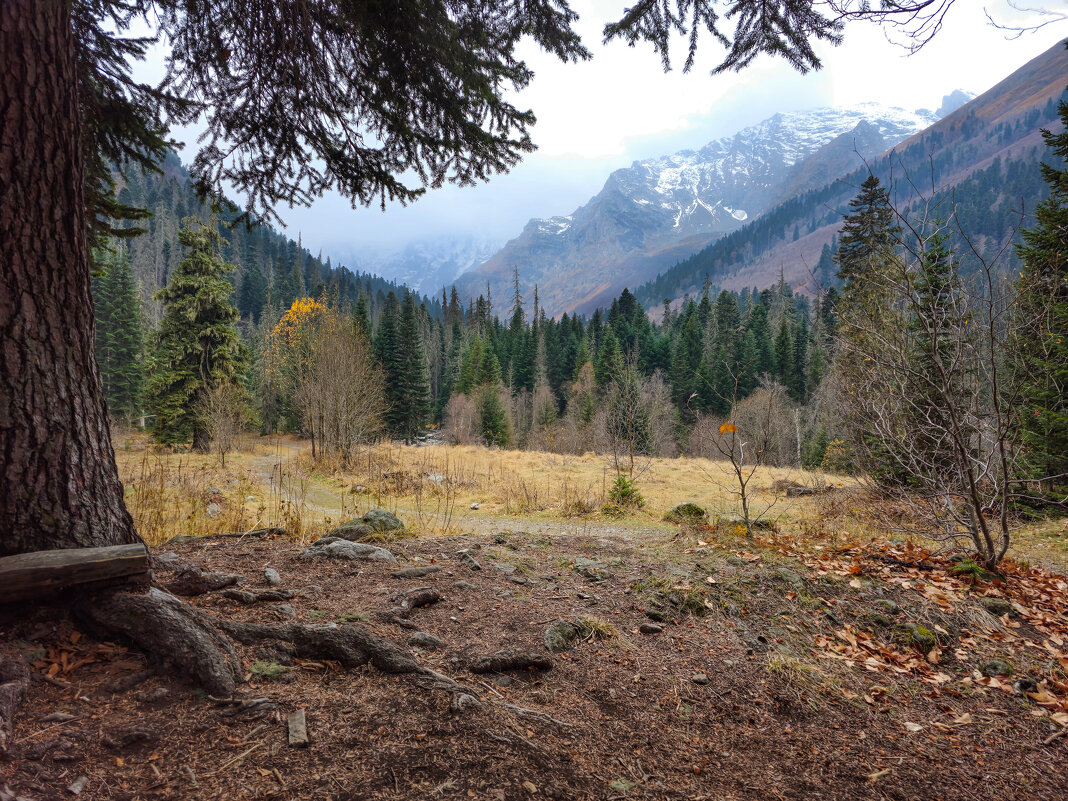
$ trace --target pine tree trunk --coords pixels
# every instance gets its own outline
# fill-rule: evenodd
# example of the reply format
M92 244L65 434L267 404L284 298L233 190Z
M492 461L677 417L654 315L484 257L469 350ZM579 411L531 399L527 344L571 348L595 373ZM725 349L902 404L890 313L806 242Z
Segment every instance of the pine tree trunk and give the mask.
M80 126L73 36L68 3L63 0L1 0L0 5L0 556L35 550L125 544L140 541L123 501L108 426L108 419L93 351L94 329L84 201Z

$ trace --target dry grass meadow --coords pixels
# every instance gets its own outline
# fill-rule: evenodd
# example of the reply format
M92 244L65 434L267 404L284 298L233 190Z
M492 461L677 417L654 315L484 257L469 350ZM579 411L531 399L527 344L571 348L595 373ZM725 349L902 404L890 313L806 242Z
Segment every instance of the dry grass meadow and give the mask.
M293 540L310 541L340 522L376 507L396 512L416 534L443 535L494 530L513 520L588 528L605 526L666 534L676 530L662 518L674 505L691 500L706 509L712 522L740 513L737 485L728 463L695 458L647 459L638 466L634 481L646 504L640 509L616 510L608 497L615 474L610 458L590 453L580 456L447 445L415 446L384 444L366 449L346 465L328 459L312 460L309 443L289 437L247 437L222 465L219 456L174 452L154 446L142 433L115 437L117 459L129 507L144 539L155 546L177 535L198 535L278 526ZM853 477L800 470L759 467L750 484L751 509L780 530L829 545L893 535L900 518L896 509L870 498ZM1068 566L1068 521L1060 519L1019 528L1009 556L1063 572ZM815 496L787 499L783 490L791 484L827 490Z

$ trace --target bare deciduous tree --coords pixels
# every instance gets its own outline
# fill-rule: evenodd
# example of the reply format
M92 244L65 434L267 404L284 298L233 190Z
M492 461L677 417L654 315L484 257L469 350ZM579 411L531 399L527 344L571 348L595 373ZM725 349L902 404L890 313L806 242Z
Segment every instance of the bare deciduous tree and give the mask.
M354 334L339 316L331 312L319 318L308 361L295 393L295 399L301 411L304 425L318 446L319 453L333 453L348 462L359 445L372 441L381 428L385 406L382 374L375 364L366 342Z
M1017 315L1018 287L998 266L1009 245L993 255L983 253L955 222L938 222L931 209L921 204L912 215L897 213L905 233L902 242L904 257L867 277L889 301L892 324L875 320L856 307L847 307L840 322L840 345L849 371L842 372L844 418L853 432L854 444L868 479L882 492L899 500L922 525L922 535L971 544L984 568L995 569L1010 545L1012 502L1023 495L1023 456L1020 433L1019 362L1012 355L1014 347L1031 339L1026 328L1031 323ZM961 275L955 256L943 243L951 226L958 230L979 268L970 276Z
M225 468L225 455L235 449L238 436L245 429L249 422L248 401L242 388L230 382L216 382L203 393L197 403L197 415L204 429L210 450L219 455L221 466Z

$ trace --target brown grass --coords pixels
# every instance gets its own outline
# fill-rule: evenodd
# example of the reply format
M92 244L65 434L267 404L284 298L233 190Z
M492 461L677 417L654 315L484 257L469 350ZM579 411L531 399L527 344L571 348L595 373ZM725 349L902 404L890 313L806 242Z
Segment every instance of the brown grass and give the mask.
M450 534L500 525L500 517L584 525L596 523L672 533L676 529L661 519L676 504L690 500L706 509L711 520L741 512L735 483L728 464L699 458L649 459L634 479L647 504L613 519L603 513L615 475L608 458L590 453L579 456L444 445L421 447L384 444L365 449L346 464L331 458L312 460L308 443L288 437L247 437L222 469L217 457L171 451L152 446L144 435L116 437L118 465L127 491L127 503L144 538L157 545L178 534L205 534L273 526L284 527L292 538L306 541L369 509L382 507L398 514L415 533ZM760 467L751 484L751 506L780 528L831 545L886 536L893 511L870 499L851 477L781 468ZM1063 571L1068 564L1068 522L1062 519L1025 527L1016 533L1010 556ZM830 491L813 497L787 499L780 494L783 487L792 485L827 486ZM220 490L225 503L217 517L206 514L212 488Z

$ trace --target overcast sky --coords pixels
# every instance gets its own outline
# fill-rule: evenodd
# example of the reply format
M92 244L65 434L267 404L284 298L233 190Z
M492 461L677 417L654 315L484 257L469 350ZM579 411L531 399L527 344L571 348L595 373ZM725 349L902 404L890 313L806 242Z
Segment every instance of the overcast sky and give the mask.
M312 208L279 209L290 236L301 234L306 247L350 264L363 252L398 249L411 240L455 233L507 240L518 234L530 217L569 213L599 190L610 172L633 161L700 146L779 112L872 101L907 108L938 108L944 95L958 88L980 94L1068 34L1063 22L1012 40L986 23L984 6L1006 23L1020 19L999 0L958 0L948 14L944 29L920 53L910 56L873 25L855 24L847 28L843 46L818 48L825 69L802 76L780 61L762 57L741 74L709 75L723 51L707 39L692 72L663 73L658 57L649 46L602 45L600 31L628 4L627 0L572 0L581 17L577 28L595 58L580 64L562 64L529 45L521 51L537 75L531 85L518 96L517 105L533 109L538 120L531 133L539 149L510 173L473 188L448 187L430 192L412 206L354 210L339 196L321 198ZM680 47L674 60L680 67L685 55ZM1060 9L1060 3L1027 3Z

